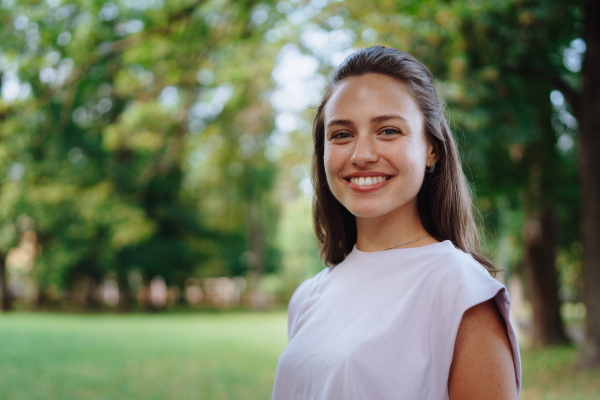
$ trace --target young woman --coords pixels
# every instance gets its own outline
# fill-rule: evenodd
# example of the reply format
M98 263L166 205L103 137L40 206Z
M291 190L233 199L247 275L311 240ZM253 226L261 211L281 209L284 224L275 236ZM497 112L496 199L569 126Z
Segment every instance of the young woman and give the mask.
M348 57L332 76L314 121L313 181L315 190L314 223L323 261L330 266L301 285L291 299L288 312L289 343L279 360L273 394L275 400L350 399L517 399L520 389L520 358L516 337L509 320L509 299L505 287L490 276L495 270L490 261L480 254L477 230L473 217L471 199L453 137L443 115L443 104L437 96L432 76L427 68L406 52L378 46L360 50Z

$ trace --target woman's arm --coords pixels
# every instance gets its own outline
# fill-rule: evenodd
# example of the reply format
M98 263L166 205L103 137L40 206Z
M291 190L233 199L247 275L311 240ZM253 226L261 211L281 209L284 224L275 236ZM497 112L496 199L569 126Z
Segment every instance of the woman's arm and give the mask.
M504 321L498 310L494 300L492 299L471 308L464 313L457 335L448 382L449 398L458 400L481 399L513 400L518 398L515 372L511 347Z

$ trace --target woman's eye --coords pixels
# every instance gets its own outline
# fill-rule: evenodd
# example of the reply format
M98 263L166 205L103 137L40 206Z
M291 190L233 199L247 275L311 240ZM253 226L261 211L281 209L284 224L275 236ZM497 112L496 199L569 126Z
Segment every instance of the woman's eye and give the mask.
M339 132L335 134L330 138L335 139L345 139L350 137L350 134L347 132Z
M399 130L391 128L386 128L388 129L384 129L381 133L385 136L387 136L400 135L401 133Z

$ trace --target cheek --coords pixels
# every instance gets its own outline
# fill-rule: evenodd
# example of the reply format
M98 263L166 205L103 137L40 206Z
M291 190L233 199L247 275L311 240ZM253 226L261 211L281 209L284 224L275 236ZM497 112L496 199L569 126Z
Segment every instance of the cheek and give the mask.
M420 151L416 151L411 154L410 169L410 177L414 180L414 184L420 187L423 181L425 172L426 164L426 160L425 153Z
M411 187L421 187L425 169L425 159L418 146L398 146L395 151L387 153L387 158L400 175L405 184Z
M334 175L337 168L336 163L337 165L337 161L335 156L335 152L331 152L331 147L326 145L324 149L324 159L323 159L325 170L328 179L329 181L330 175Z
M343 159L339 153L340 152L333 151L331 147L326 145L324 151L324 156L323 160L327 182L332 192L336 193L336 184L340 184L339 183L336 178L341 172L343 168L344 164Z

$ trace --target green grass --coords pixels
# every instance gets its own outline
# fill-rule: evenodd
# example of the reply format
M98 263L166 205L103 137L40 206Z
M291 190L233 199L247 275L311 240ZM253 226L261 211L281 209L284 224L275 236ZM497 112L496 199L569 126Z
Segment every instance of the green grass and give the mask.
M558 348L539 350L521 350L523 377L521 400L600 400L600 369L592 369L576 371L573 367L579 355L579 351L574 347L558 347Z
M231 313L191 313L115 315L108 314L96 315L38 313L18 313L0 314L0 399L65 399L239 399L246 400L270 398L278 358L286 343L286 317L284 312L256 314L245 312ZM523 367L523 387L521 400L577 400L600 399L600 370L574 371L571 367L579 354L575 348L562 347L548 350L526 350L522 351Z
M287 343L285 313L254 314L250 313L137 315L18 314L0 315L0 399L266 399L270 399L278 357Z

